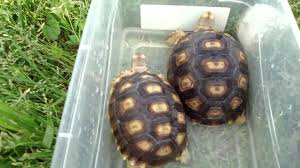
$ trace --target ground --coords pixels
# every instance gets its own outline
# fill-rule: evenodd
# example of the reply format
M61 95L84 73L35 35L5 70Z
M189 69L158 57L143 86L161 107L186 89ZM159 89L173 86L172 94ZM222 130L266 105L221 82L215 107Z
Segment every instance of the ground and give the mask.
M5 167L49 167L54 147L56 134L58 129L68 86L76 54L88 9L91 0L46 0L42 1L36 0L1 0L0 5L0 100L0 168ZM298 22L300 25L300 2L297 0L290 0L291 6Z

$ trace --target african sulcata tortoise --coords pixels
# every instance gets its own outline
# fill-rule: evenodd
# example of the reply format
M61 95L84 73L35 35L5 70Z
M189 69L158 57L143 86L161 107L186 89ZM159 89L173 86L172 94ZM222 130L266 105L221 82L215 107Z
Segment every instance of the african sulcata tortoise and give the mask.
M176 92L167 81L156 75L149 72L146 67L145 56L140 54L134 56L132 60L132 68L123 72L113 80L110 100L109 105L109 114L112 130L115 137L118 150L123 154L123 159L128 161L128 167L140 168L148 166L161 166L173 160L180 160L184 163L188 161L188 153L186 149L187 144L186 125L185 113L183 111L183 107Z
M176 90L184 106L186 114L191 118L193 122L212 126L227 123L243 124L246 120L245 113L245 109L247 101L248 79L248 68L245 54L240 44L231 36L227 34L214 31L213 27L214 23L214 17L211 12L206 12L200 17L198 27L194 32L188 33L180 31L175 32L170 35L167 42L174 46L172 53L169 60L168 77L168 81Z

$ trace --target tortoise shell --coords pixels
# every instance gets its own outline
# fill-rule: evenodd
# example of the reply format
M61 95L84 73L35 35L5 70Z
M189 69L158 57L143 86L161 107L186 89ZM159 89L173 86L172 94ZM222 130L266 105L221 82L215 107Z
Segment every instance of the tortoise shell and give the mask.
M245 108L247 100L248 80L248 68L245 54L240 44L233 38L229 35L212 31L205 31L203 32L195 32L188 34L179 41L175 46L169 59L168 80L173 87L175 88L181 99L185 109L186 114L195 122L207 125L218 125L238 120L240 116L245 115Z
M185 114L183 111L183 107L176 92L167 81L165 81L157 76L146 71L141 73L129 70L122 73L113 83L112 91L109 106L109 113L112 130L116 140L117 145L124 158L134 165L145 164L143 165L159 166L180 157L186 146L187 141L186 132L186 125Z

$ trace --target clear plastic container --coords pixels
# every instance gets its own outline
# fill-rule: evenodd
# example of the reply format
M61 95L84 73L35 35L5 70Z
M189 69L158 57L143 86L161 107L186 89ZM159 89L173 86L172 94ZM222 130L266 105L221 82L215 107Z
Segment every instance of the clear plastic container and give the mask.
M116 168L125 167L126 165L116 148L109 124L107 109L111 79L122 70L129 68L132 55L137 52L142 52L147 56L148 66L152 72L166 74L167 61L171 51L165 42L166 36L171 32L165 31L144 30L140 29L139 8L141 4L199 5L212 6L226 6L232 8L227 30L235 34L235 25L248 7L241 4L219 2L215 0L93 0L84 31L75 66L56 143L52 164L53 168L61 167L66 168ZM223 168L300 168L300 75L299 71L300 59L300 34L287 1L279 0L244 0L243 2L252 4L263 3L272 6L285 15L287 26L284 32L274 32L259 39L256 48L245 48L248 57L250 76L250 97L248 109L248 123L242 127L225 125L217 128L188 125L189 150L192 157L190 164L184 165L177 162L170 163L164 167Z

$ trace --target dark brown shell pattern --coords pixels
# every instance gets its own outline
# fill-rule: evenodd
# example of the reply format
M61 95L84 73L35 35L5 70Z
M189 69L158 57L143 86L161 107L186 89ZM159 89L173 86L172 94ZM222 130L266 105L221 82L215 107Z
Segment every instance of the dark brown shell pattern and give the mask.
M138 73L137 72L122 78L112 87L114 88L111 97L109 107L109 113L112 129L119 149L124 157L129 161L133 161L137 164L145 164L153 166L158 166L174 160L181 155L186 146L187 141L186 132L186 121L183 107L175 90L167 82L162 80L156 75L148 72Z
M212 31L208 31L204 32L195 32L189 34L179 41L179 43L175 46L169 59L168 80L177 92L184 106L186 114L195 122L207 125L218 125L233 121L233 122L240 116L245 113L245 109L247 101L248 79L248 69L246 57L240 44L229 35Z

